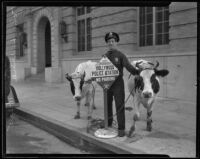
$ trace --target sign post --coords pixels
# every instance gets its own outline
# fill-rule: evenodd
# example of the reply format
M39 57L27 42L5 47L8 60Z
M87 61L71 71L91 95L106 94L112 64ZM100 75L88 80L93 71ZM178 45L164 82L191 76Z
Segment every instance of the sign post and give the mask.
M104 117L105 129L109 128L108 127L108 113L107 106L108 108L107 95L107 89L105 89L103 90L104 98Z
M119 75L119 71L112 63L107 57L103 57L100 61L100 62L96 64L96 70L91 72L91 77L103 88L104 100L104 118L105 128L103 129L99 129L95 132L95 136L97 137L104 138L108 138L115 137L117 136L117 132L113 129L112 128L108 128L108 115L107 92L108 90L114 82Z

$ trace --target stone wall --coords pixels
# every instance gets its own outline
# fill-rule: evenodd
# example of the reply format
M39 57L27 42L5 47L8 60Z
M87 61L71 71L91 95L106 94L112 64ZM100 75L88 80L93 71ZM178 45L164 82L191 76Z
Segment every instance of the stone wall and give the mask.
M62 58L66 58L71 57L75 54L76 54L76 23L75 18L76 20L75 13L75 8L73 7L62 7L61 10L62 20L67 24L68 42L65 42L64 39L61 39L61 44L62 52L61 50L62 54Z
M14 80L23 80L26 75L28 76L29 74L24 69L25 66L26 68L28 61L28 49L24 49L24 56L20 58L16 56L17 49L16 44L17 42L16 25L18 25L22 23L24 23L24 30L26 33L27 29L27 24L23 22L25 22L26 8L24 7L7 7L6 24L6 55L9 57L11 65L11 79Z
M197 46L197 3L195 2L172 2L169 9L170 11L169 23L170 27L169 37L170 41L170 48L173 50L182 50L187 51L196 50Z
M93 10L94 14L93 18L92 19L92 41L93 53L97 55L98 56L100 56L105 53L106 49L106 44L104 38L105 34L112 31L118 33L120 37L119 47L126 50L136 50L137 44L137 23L136 25L137 17L137 8L135 7L98 7ZM129 52L131 51L126 51Z
M138 47L138 7L92 7L92 51L87 51L81 53L77 52L77 39L76 12L75 7L50 7L31 7L33 15L24 26L25 32L30 32L28 39L32 45L28 46L28 50L23 58L17 59L16 63L17 75L19 79L25 79L29 74L27 67L35 66L37 62L37 47L36 43L37 34L36 27L42 15L46 16L49 20L51 25L52 35L51 39L52 43L52 55L53 65L60 68L56 70L47 70L47 72L58 72L62 82L66 82L65 73L69 73L73 72L76 66L81 62L89 60L98 61L107 50L104 37L107 32L113 31L119 33L120 37L119 48L123 53L127 55L130 61L141 59L145 59L153 61L158 60L160 63L159 69L169 69L170 73L167 77L161 80L161 88L159 96L168 98L172 98L195 102L196 100L196 90L197 54L196 50L197 46L197 2L172 2L169 7L170 16L169 17L169 38L170 42L169 45L142 47ZM13 19L13 16L10 8L8 8L7 16L6 43L6 55L14 54L16 48L13 40L16 36L16 32ZM59 21L61 20L65 21L68 27L68 42L66 42L59 36ZM28 19L22 17L28 13L28 7L16 7L14 12L19 13L18 22L21 22ZM124 77L125 81L129 74L124 68ZM57 73L53 73L49 78L53 77ZM28 26L32 26L31 30Z

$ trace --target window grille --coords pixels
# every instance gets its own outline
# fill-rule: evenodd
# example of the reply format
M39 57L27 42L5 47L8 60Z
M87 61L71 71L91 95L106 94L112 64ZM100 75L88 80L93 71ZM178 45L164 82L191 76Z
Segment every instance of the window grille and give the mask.
M78 47L78 52L85 51L91 51L92 47L91 40L91 7L77 7L76 11L77 15L77 31L78 45L77 43Z
M145 46L160 45L169 44L169 6L165 7L140 7L139 12L139 45L141 46Z

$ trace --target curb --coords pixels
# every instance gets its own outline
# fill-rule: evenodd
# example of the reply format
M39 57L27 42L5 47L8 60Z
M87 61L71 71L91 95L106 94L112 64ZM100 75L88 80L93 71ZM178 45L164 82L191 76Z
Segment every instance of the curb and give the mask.
M128 146L123 143L116 142L112 140L106 139L101 139L91 135L91 134L86 133L86 129L85 131L81 131L78 129L67 124L39 114L20 107L21 108L15 108L14 113L18 115L23 119L28 122L54 135L63 141L68 143L78 148L83 149L91 150L95 148L99 148L110 151L117 154L146 154L145 152L138 149L128 147Z

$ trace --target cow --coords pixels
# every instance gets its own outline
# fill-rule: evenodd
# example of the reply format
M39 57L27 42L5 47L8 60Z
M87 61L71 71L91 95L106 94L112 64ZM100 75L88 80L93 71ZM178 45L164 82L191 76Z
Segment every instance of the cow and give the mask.
M139 70L139 74L134 76L130 74L128 78L127 85L128 83L128 89L133 98L133 108L134 112L133 117L133 122L130 128L128 135L128 137L132 137L134 130L135 132L135 122L139 120L140 116L139 107L141 103L147 110L147 123L146 130L151 132L152 128L152 112L153 104L155 100L160 88L159 79L160 77L164 77L168 75L169 71L165 69L159 70L156 68L159 66L159 62L157 60L155 64L151 62L142 59L137 61L132 61L131 63L135 68Z
M81 100L85 98L85 106L89 107L88 108L88 112L87 116L88 122L88 127L90 126L92 118L92 115L93 109L96 109L95 104L94 98L95 96L95 90L97 86L97 84L91 77L91 72L96 70L95 64L96 66L97 62L92 62L90 59L89 61L83 62L78 65L73 73L70 75L67 73L65 76L66 78L70 83L71 90L73 97L77 104L77 112L75 116L74 115L74 119L80 119L80 110Z

